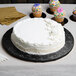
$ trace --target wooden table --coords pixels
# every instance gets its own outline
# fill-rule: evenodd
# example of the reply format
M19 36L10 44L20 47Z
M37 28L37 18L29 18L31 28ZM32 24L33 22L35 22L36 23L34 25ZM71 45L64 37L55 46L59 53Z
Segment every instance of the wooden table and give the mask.
M8 76L8 75L10 76L10 74L13 74L13 76L17 76L17 73L16 75L12 73L12 71L16 73L17 71L18 75L19 76L20 76L19 73L21 73L22 70L22 75L24 76L28 75L26 76L50 76L50 75L54 76L56 72L57 76L68 76L66 75L70 76L72 75L74 76L76 71L75 72L76 57L76 43L74 44L75 45L70 53L66 56L56 61L43 63L36 63L24 61L18 59L13 57L6 53L4 49L2 48L1 41L2 37L6 31L12 27L18 22L24 19L29 18L29 14L32 12L31 9L33 4L1 4L0 7L2 7L15 6L18 11L23 13L27 15L27 16L15 22L9 26L3 25L5 26L0 25L0 53L1 53L8 57L9 59L8 61L1 63L0 64L0 74L3 74L0 76L6 76L4 75ZM76 42L76 26L76 22L71 21L69 18L69 17L72 13L73 9L76 5L72 4L63 4L61 5L66 11L66 17L69 21L64 27L68 29L72 34L74 37L74 41ZM41 4L43 9L43 13L44 11L47 15L47 18L51 18L54 16L49 14L46 12L47 7L48 9L48 4ZM11 68L12 66L13 70ZM7 71L8 69L9 73ZM72 70L73 69L75 70Z

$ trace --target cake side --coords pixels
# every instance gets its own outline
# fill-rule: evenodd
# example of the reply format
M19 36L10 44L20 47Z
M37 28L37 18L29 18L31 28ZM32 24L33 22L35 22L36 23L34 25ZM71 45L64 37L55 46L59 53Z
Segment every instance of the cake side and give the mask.
M18 23L14 26L13 31L11 35L11 39L14 45L19 49L24 52L26 52L30 54L35 54L42 55L51 53L56 52L62 48L64 46L65 42L65 35L64 28L61 26L62 25L52 20L47 18L44 19L40 18L29 19L31 18L27 19L26 19Z

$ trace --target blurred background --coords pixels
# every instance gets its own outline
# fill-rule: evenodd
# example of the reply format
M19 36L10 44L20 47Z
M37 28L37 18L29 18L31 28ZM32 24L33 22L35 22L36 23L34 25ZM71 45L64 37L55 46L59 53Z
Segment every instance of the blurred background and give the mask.
M0 4L9 3L38 3L36 2L41 3L48 3L50 1L48 0L0 0ZM70 4L76 4L76 0L60 0L61 3Z

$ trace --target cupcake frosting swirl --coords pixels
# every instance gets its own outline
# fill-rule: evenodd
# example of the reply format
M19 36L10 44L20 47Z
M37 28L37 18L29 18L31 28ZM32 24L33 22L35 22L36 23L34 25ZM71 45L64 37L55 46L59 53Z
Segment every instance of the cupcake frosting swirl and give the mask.
M37 3L33 5L32 10L34 12L42 12L41 5L38 3Z
M59 0L50 0L49 3L50 6L53 7L59 7L60 5L60 4Z
M63 8L59 7L57 10L57 11L54 12L54 16L57 17L62 17L62 19L65 15L65 10L64 12Z
M73 10L73 14L75 14L76 16L76 6Z

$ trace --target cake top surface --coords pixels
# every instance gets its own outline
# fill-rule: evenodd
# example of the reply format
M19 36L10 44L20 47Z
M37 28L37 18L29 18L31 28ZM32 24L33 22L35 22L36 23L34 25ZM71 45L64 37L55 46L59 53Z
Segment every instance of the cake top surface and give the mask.
M64 30L61 24L58 23L48 18L42 19L44 18L31 18L33 19L29 18L27 19L26 19L18 23L14 26L13 33L19 38L23 41L27 43L34 44L46 45L50 44L50 45L54 43L61 42L59 41L63 40L64 36L63 38L64 34Z

